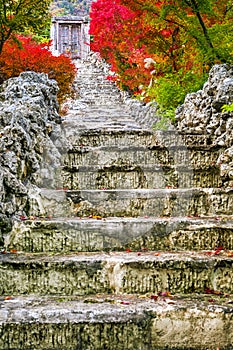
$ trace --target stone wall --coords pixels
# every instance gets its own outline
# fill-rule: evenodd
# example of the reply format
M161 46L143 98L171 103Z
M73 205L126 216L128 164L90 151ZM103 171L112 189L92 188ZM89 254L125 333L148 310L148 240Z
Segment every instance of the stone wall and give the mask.
M10 79L1 86L0 93L0 245L3 233L10 229L12 219L22 218L25 214L24 210L27 204L28 192L37 186L43 187L54 186L54 169L59 166L60 155L64 146L64 141L62 138L61 119L58 113L58 105L56 97L58 89L57 83L48 79L47 75L30 72L21 73L19 77Z
M188 94L185 99L184 104L178 107L176 114L177 128L179 133L187 135L196 135L202 137L203 135L210 136L210 146L222 147L223 151L218 160L218 164L220 168L222 178L226 186L233 186L233 112L224 112L221 107L224 105L233 103L233 65L223 64L221 65L215 65L210 71L208 81L204 84L203 89L195 93Z

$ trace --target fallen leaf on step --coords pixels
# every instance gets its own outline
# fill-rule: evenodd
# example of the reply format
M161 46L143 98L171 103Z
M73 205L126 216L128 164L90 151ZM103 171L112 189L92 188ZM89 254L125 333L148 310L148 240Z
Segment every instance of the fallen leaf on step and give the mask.
M28 219L28 217L23 215L21 215L20 218L21 221L24 221Z
M165 291L163 292L158 292L158 295L164 297L172 297L171 293L169 291Z
M153 300L157 300L158 299L158 295L152 295L149 297Z
M101 220L103 218L101 216L95 215L91 217L94 219Z
M10 253L15 254L17 253L17 250L16 249L12 249L11 248Z
M126 301L121 301L120 304L125 305L130 305L130 302Z
M222 250L224 250L223 246L220 246L215 250L214 255L218 255Z
M222 246L220 246L214 251L207 251L203 253L206 255L210 255L208 256L214 255L218 255L225 250L224 249Z
M223 293L219 291L213 290L215 289L206 288L204 292L205 292L205 294L221 295L223 295Z
M6 300L11 300L13 298L11 296L7 296L3 299Z
M126 251L128 253L132 252L132 250L128 248L124 251Z

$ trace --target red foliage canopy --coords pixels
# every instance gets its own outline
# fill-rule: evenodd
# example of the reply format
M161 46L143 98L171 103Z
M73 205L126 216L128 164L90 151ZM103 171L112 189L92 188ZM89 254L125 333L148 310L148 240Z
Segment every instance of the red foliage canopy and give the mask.
M165 0L161 1L151 0L98 0L92 3L90 33L93 37L91 49L100 53L112 66L113 71L117 73L121 86L129 88L137 93L141 84L146 88L150 86L152 70L157 78L169 74L173 74L181 70L181 75L189 71L198 75L206 72L212 64L228 61L232 51L232 42L229 31L233 13L232 1L226 0L192 0L188 1L178 0ZM153 60L157 63L153 67Z
M111 65L113 71L117 72L119 76L124 75L124 79L121 80L123 87L129 87L132 91L137 91L141 83L149 84L151 77L151 72L154 68L153 65L145 67L144 58L153 58L153 55L149 52L148 45L145 43L152 38L154 31L150 23L146 24L143 18L143 13L141 10L133 11L122 5L120 0L101 0L92 3L90 33L95 38L91 45L91 50L100 52L101 56L107 60ZM147 39L145 39L145 31L147 34Z
M74 79L76 72L75 67L70 58L63 55L57 57L53 56L49 48L49 43L45 44L35 42L31 37L26 37L18 35L17 38L19 41L18 43L11 39L6 42L3 48L3 50L0 56L0 80L3 81L12 77L18 76L21 72L26 71L44 72L48 74L49 78L54 79L58 82L59 88L58 98L60 102L71 92L71 85Z

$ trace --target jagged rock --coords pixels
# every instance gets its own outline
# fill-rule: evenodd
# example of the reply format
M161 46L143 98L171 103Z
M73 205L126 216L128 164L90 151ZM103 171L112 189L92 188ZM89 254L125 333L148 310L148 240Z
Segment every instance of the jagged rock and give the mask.
M184 104L177 109L176 114L177 125L178 131L184 134L210 135L211 142L213 146L226 148L226 151L220 155L217 163L221 169L221 175L227 186L231 185L232 181L233 167L232 156L233 134L233 112L224 112L222 109L223 105L228 105L233 103L233 65L223 64L221 65L216 65L210 70L208 81L204 84L203 89L195 93L188 94L185 99Z
M65 140L62 134L61 121L58 111L58 104L56 95L58 90L57 82L48 79L47 74L39 74L32 72L24 72L18 77L10 79L2 84L0 91L0 195L1 199L0 214L0 236L10 227L11 217L19 215L23 215L25 206L27 202L28 190L33 184L42 186L44 181L51 186L55 186L53 173L58 165L62 150L65 144Z

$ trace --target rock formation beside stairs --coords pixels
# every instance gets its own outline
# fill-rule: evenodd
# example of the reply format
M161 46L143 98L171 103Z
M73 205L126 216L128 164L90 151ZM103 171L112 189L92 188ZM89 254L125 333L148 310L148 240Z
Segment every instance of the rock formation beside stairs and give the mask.
M54 170L59 163L60 153L64 147L64 141L61 136L61 119L58 113L57 93L58 87L56 82L48 79L47 75L30 72L21 73L19 77L13 78L3 83L0 92L0 237L6 231L10 229L12 218L16 218L25 215L25 206L27 205L28 193L32 185L43 186L52 186L54 179Z

